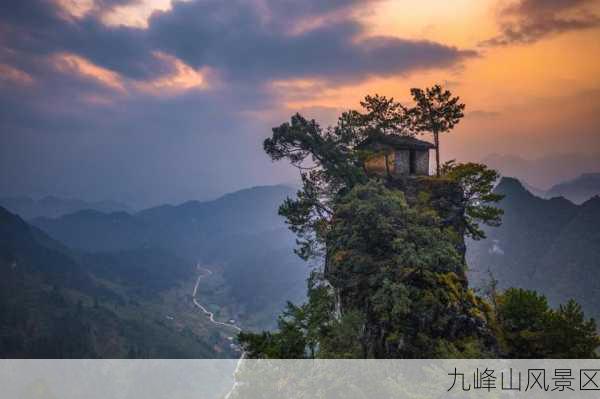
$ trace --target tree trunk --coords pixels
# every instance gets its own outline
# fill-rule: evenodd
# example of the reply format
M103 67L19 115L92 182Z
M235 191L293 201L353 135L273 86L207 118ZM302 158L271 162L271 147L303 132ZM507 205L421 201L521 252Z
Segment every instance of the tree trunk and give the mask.
M434 136L435 147L436 159L436 174L439 178L440 174L440 164L439 145L439 133L437 132L433 132Z

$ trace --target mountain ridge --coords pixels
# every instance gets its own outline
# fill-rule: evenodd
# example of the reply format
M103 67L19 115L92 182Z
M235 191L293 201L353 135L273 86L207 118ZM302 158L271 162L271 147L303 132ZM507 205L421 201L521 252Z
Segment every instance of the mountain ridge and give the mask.
M91 209L106 213L117 211L133 212L133 209L127 205L119 202L110 200L89 202L80 199L70 198L65 198L49 195L36 200L26 196L0 197L0 206L20 215L23 219L28 220L38 217L57 217L82 210Z
M286 198L296 195L296 190L285 185L255 187L238 191L207 202L190 201L177 205L165 205L146 209L134 214L118 213L107 214L91 211L85 211L56 218L36 218L32 223L69 247L84 252L107 252L139 250L145 248L155 248L169 251L190 262L200 262L218 269L231 293L227 299L240 315L257 315L249 324L271 325L275 320L275 316L288 300L296 301L304 298L304 284L310 270L294 252L295 236L288 229L278 211L280 205ZM298 291L288 288L298 286ZM274 285L272 281L278 281L280 285Z
M496 228L485 227L487 240L469 242L468 260L471 269L470 276L475 285L483 286L489 282L488 270L498 282L500 288L517 287L536 290L545 294L553 305L562 303L573 297L594 317L600 317L600 240L598 229L600 222L600 197L596 196L579 205L561 197L545 199L529 193L516 178L502 178L495 190L506 197L498 204L505 212L501 226Z
M126 258L119 254L98 255L74 253L16 215L0 207L0 356L6 358L95 358L156 357L161 358L184 357L218 357L205 338L201 341L196 332L181 330L162 321L154 309L164 306L155 299L163 292L178 285L194 274L193 266L186 262L179 262L168 253L149 253L136 253ZM204 328L199 325L195 331ZM148 265L154 259L154 264Z

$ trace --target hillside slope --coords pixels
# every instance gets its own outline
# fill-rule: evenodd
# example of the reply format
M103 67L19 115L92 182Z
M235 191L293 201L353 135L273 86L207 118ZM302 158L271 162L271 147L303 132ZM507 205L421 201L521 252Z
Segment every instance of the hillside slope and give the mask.
M33 220L34 224L70 247L87 252L105 251L132 251L152 248L169 251L190 262L200 262L214 269L223 280L223 293L213 300L229 309L230 316L245 318L245 325L252 327L272 326L276 316L288 300L297 302L304 299L305 292L304 287L310 269L293 252L295 245L295 237L287 228L277 212L279 206L286 198L295 196L295 190L285 186L263 186L239 191L208 202L191 201L177 206L165 205L144 210L135 214L119 213L105 214L93 211L83 211L53 219L49 218L40 218Z
M145 283L137 284L129 278L128 268L136 264L139 268L133 271L151 281L159 280L164 284L176 285L182 275L190 276L192 271L190 263L177 262L172 256L163 254L163 263L147 268L145 262L149 256L154 258L156 254L130 254L124 264L113 265L105 258L111 256L122 259L121 255L83 256L71 252L64 246L10 212L0 207L0 356L7 358L91 358L100 357L119 358L128 356L165 358L178 357L218 357L211 345L191 330L182 330L162 321L163 315L155 312L160 301L144 301L144 297L136 292L136 287L141 287L154 298L168 287L152 287ZM170 278L165 281L164 277L167 270Z
M482 285L489 279L489 272L497 279L501 288L518 287L538 290L548 296L552 304L564 303L568 298L573 298L583 305L586 312L596 317L600 315L600 199L596 197L578 206L563 198L541 199L528 192L518 180L504 177L495 190L506 196L499 205L505 210L502 226L498 228L486 228L487 239L479 242L469 242L468 258L471 278L475 284Z

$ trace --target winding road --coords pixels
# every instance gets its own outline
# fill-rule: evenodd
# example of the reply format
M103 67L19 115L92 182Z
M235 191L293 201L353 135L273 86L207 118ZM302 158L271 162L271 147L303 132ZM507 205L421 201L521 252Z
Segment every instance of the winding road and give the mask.
M208 269L201 267L198 263L197 269L204 272L197 277L196 283L193 290L192 297L194 305L200 309L204 313L209 317L210 322L217 326L221 327L225 327L241 332L242 330L238 325L230 323L216 321L214 317L214 313L209 311L206 307L199 303L196 297L199 284L202 278L212 275L212 271Z
M201 267L200 264L197 264L197 269L204 272L199 275L197 279L193 290L192 297L193 302L195 306L199 308L202 312L208 316L210 321L215 325L221 327L225 327L241 332L242 330L239 326L235 324L216 321L214 318L214 313L209 311L206 307L199 303L196 297L199 284L202 278L212 275L212 271L208 269ZM243 360L244 360L246 355L245 351L242 351L241 355L236 365L236 367L233 373L233 377L234 383L231 389L224 398L229 399L236 389L240 384L237 379L238 374Z

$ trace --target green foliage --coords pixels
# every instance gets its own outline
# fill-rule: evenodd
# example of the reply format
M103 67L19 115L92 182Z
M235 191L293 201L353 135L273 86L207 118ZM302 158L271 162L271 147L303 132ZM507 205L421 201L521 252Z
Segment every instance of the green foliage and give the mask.
M436 177L385 183L367 176L362 167L363 155L355 146L373 134L410 134L421 131L433 131L439 150L438 133L451 130L463 116L464 105L439 86L424 91L412 90L417 106L412 111L385 97L369 96L361 103L367 112L349 111L343 114L335 127L323 130L315 123L295 114L290 122L273 129L273 136L264 142L265 151L274 160L287 159L301 171L303 186L296 199L287 199L280 208L290 227L298 235L300 246L297 253L304 259L317 256L324 258L324 267L314 272L309 284L308 302L301 306L290 305L279 319L277 332L240 333L240 341L251 357L420 358L494 357L498 355L498 340L513 356L589 356L598 343L593 322L585 321L579 307L573 303L554 311L549 310L545 299L533 293L507 294L494 301L495 308L469 289L466 274L464 235L479 239L485 237L479 223L498 226L503 212L492 205L502 199L492 189L499 175L482 164L448 162ZM567 334L573 337L570 352L559 352L558 343Z
M460 103L460 97L453 97L449 90L444 90L441 85L437 84L429 88L424 89L415 88L411 89L411 94L417 106L412 111L416 119L415 126L417 131L424 131L441 133L451 130L464 116L465 104Z
M552 312L546 327L547 337L548 357L557 358L596 358L597 349L600 347L600 338L597 334L596 324L594 319L586 319L581 307L578 303L571 299L565 304L559 306L558 310Z
M185 270L191 271L188 265L175 262L169 257L154 259L158 264L147 265L147 269L137 268L134 260L147 261L146 249L126 254L104 254L93 261L94 255L81 256L73 253L20 218L0 208L0 356L4 358L93 358L100 357L119 358L124 356L173 358L214 356L218 354L195 335L183 333L163 322L164 316L161 300L155 293L190 277L189 273L179 274ZM154 290L153 303L138 304L140 297L136 293L145 295L147 290ZM168 275L157 269L162 261L182 269L173 271ZM143 272L151 280L148 287L144 287L139 275Z
M459 123L464 116L465 104L459 102L460 97L453 97L451 92L443 89L441 85L434 85L433 87L424 89L412 88L411 93L416 105L410 112L413 118L414 130L418 132L431 132L434 137L434 143L436 147L436 167L437 175L440 175L439 137L439 133L447 132L453 129L455 125Z
M586 320L579 304L572 300L561 306L556 310L550 308L545 297L536 293L535 291L511 288L498 296L497 301L497 314L500 330L504 343L506 355L512 358L595 358L595 351L600 345L600 340L596 332L596 325L593 319Z
M464 275L464 261L457 249L452 235L446 232L435 212L423 212L408 205L402 192L386 188L382 182L370 181L363 185L357 185L337 202L335 216L331 223L327 239L327 260L323 277L315 273L310 287L308 304L298 307L291 305L280 319L278 332L239 336L251 356L266 357L290 356L284 349L287 342L297 356L302 341L305 346L304 355L311 357L404 357L483 356L489 349L486 334L485 319L480 300L468 290Z
M392 98L387 98L376 94L375 96L367 95L364 100L359 103L367 112L363 114L356 111L350 111L341 117L354 123L359 126L362 131L371 132L376 132L386 134L409 135L414 135L410 110Z
M360 139L358 132L344 126L341 119L337 128L324 131L314 120L310 121L297 114L291 117L291 123L285 123L273 129L273 136L264 140L264 150L274 160L287 159L300 170L303 186L296 199L287 199L281 206L279 212L285 217L292 231L298 235L300 247L298 251L299 255L305 259L318 254L326 231L326 222L332 214L332 203L339 191L355 182L365 178L364 173L351 149Z
M274 128L272 137L265 140L264 149L273 160L287 159L301 171L303 186L296 199L287 199L279 210L299 240L298 254L305 259L316 256L325 257L325 265L319 281L309 286L309 302L301 307L290 306L280 319L278 332L239 336L251 355L262 357L289 356L282 348L282 341L295 348L305 345L304 355L335 357L413 357L472 356L475 352L482 354L490 348L481 301L468 290L465 274L462 231L441 218L435 205L422 192L416 204L410 205L403 192L369 179L363 169L364 154L355 147L366 138L375 134L411 135L426 128L426 118L438 132L450 130L460 117L451 111L459 105L444 92L426 99L438 105L445 101L449 106L426 115L423 101L413 111L386 97L367 96L361 104L366 112L350 111L343 113L335 127L324 130L314 121L308 121L296 113L289 122ZM474 218L478 204L474 200L469 203ZM457 188L458 179L447 183ZM460 213L451 217L461 219Z
M314 358L317 354L319 347L323 345L323 337L327 336L331 330L332 324L331 316L334 312L334 302L329 288L321 283L318 277L314 271L309 280L308 302L300 306L288 303L286 309L278 319L278 331L257 333L241 332L238 336L239 341L246 351L249 358Z
M483 223L491 226L499 226L501 223L501 218L503 214L503 210L490 204L496 203L501 200L504 196L493 192L494 185L500 176L495 170L489 169L484 164L472 163L457 164L453 161L449 161L443 165L441 172L443 176L457 183L461 187L463 194L462 202L461 206L465 209L465 231L468 236L476 240L485 238L485 232L480 228L479 223Z
M298 114L292 116L290 121L273 128L272 136L264 141L263 146L266 153L274 160L286 159L301 171L302 187L295 199L288 199L281 206L279 212L286 218L291 230L298 235L299 243L298 254L305 259L322 254L323 247L328 227L328 222L333 214L333 206L338 198L346 193L356 184L365 182L367 178L363 168L362 154L354 148L371 134L391 134L412 135L412 120L409 110L393 99L376 95L365 97L361 104L365 112L351 110L343 113L334 127L322 129L316 121L306 119Z
M381 182L371 181L367 184L357 186L347 195L339 201L328 239L328 251L327 278L336 288L343 289L356 287L358 298L368 294L368 286L361 286L362 282L366 284L381 270L399 268L404 272L409 273L413 271L423 273L428 270L444 273L452 271L462 274L464 266L460 255L441 227L439 218L433 213L421 212L408 205L401 191L387 189ZM370 285L379 287L380 281L371 281Z

